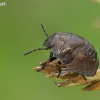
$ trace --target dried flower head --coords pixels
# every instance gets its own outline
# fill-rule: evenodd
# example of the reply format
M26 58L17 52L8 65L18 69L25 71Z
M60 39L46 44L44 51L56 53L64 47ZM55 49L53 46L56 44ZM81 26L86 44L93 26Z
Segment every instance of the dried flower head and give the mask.
M70 71L68 69L62 62L59 67L60 67L62 71L61 72L60 77L58 79L65 80L65 82L61 83L56 82L54 83L58 86L56 87L64 87L71 86L75 86L88 85L86 86L82 89L80 90L83 91L89 91L96 90L100 90L100 69L98 69L96 75L92 77L87 77L86 75L86 80L84 80L84 78L80 75ZM59 73L57 69L57 65L56 67L57 62L56 61L50 62L46 61L42 61L38 67L34 68L33 69L37 71L39 70L44 66L45 66L44 69L43 68L40 72L47 74L47 76L45 77L57 79L57 77L58 73Z

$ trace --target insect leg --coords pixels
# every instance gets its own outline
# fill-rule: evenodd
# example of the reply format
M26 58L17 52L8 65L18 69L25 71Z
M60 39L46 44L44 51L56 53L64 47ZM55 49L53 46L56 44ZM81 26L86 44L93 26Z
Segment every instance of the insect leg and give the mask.
M85 76L84 75L80 75L84 78L85 82L87 80Z
M46 64L49 62L51 62L57 59L56 57L53 57L53 53L51 51L50 53L50 58L46 61L48 62L43 63L41 69L37 70L37 72L38 72L45 68ZM61 68L58 66L62 63L59 61L56 63L56 67L57 67L59 73L58 73L57 77L58 79L61 73Z
M38 72L45 68L46 64L49 62L51 62L55 60L56 59L58 58L54 57L53 58L53 54L54 53L50 52L50 58L44 63L42 65L41 69L37 70L37 72Z
M54 53L50 52L50 58L44 63L42 65L41 69L37 70L37 72L38 72L45 68L46 64L49 62L51 62L55 60L56 59L58 58L54 57L53 58L53 54Z
M60 75L62 70L61 70L60 66L61 62L59 60L56 64L57 68L59 73L58 73L57 77L58 79Z
M57 59L56 57L53 57L49 59L49 62L51 62Z
M36 71L38 72L45 68L45 67L47 63L46 61L45 63L43 63L41 68L38 70Z
M41 68L38 70L36 71L38 72L45 68L47 63L50 62L54 61L54 60L58 58L55 57L53 57L47 60L47 61L43 63Z
M56 66L58 70L59 73L58 73L57 77L58 79L61 73L61 68L59 66L61 63L59 60L56 64ZM55 60L56 59L58 58L54 57L53 58L53 54L54 53L50 52L50 57L49 61L51 62Z
M50 58L54 57L53 56L53 53L51 51L50 53Z
M49 62L51 62L57 59L56 57L53 57L53 53L51 51L50 54L48 61L49 59Z

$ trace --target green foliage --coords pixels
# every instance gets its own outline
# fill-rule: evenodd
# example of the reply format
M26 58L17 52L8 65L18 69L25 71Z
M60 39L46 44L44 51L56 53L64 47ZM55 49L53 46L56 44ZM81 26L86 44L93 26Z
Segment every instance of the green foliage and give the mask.
M80 87L56 88L54 82L58 80L54 80L45 78L45 76L40 73L36 73L32 68L38 66L40 61L47 59L49 56L49 51L38 51L29 55L25 56L23 56L23 54L30 50L35 49L39 47L43 47L42 44L46 37L44 34L42 28L41 30L40 22L43 22L45 27L48 34L51 35L56 32L60 32L61 31L75 33L89 40L95 47L98 53L98 57L100 58L100 44L99 46L100 38L100 4L96 2L93 2L96 0L22 0L18 1L14 0L10 0L8 1L4 1L8 3L7 4L7 5L3 7L0 6L0 58L1 56L0 63L0 100L62 100L60 99L67 100L80 100L84 98L86 100L95 100L93 99L99 100L99 91L93 92L77 92L77 90L81 88Z

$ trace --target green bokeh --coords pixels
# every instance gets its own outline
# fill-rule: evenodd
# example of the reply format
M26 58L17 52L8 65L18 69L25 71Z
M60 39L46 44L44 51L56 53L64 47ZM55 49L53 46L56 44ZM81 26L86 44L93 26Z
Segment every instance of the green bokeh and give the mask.
M43 42L46 38L40 26L40 22L43 22L47 31L49 35L52 35L53 33L62 31L67 32L75 33L89 40L95 47L98 53L98 57L100 58L100 44L99 46L100 40L100 3L96 2L94 1L96 0L22 0L18 1L12 0L6 0L4 1L8 4L7 5L3 7L0 6L0 100L84 100L99 100L100 98L100 91L88 92L79 92L78 90L82 88L82 86L73 87L57 88L56 87L54 83L54 82L59 80L57 80L45 78L45 75L40 73L35 72L32 68L38 66L40 61L47 59L49 55L49 51L38 51L34 53L27 56L23 56L24 53L33 49L40 47L42 47Z

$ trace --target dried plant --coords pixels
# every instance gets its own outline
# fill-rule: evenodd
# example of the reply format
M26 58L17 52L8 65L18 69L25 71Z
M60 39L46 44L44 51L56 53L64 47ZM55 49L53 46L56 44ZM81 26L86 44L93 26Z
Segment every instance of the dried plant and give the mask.
M56 82L54 83L58 86L56 87L63 87L72 86L76 86L87 85L82 89L79 91L87 91L100 90L100 69L98 69L96 75L92 77L86 77L86 80L84 80L84 78L82 76L68 70L66 66L62 63L60 65L62 71L59 78L57 78L58 72L56 65L57 62L53 61L53 62L42 61L44 62L41 62L39 66L35 68L32 68L37 71L41 69L41 67L45 66L44 69L41 70L41 72L47 74L47 76L45 77L58 79L65 80L65 82L61 83Z
M100 3L100 0L90 0L97 3Z

